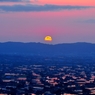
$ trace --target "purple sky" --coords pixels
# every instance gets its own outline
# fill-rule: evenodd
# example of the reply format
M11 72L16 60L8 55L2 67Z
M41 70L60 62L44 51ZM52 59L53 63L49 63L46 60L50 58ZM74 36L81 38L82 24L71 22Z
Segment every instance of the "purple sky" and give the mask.
M44 42L44 37L47 35L49 35L53 37L53 44L58 43L64 43L83 42L88 42L95 43L95 7L94 9L95 4L95 0L80 0L80 2L75 0L66 0L65 1L59 0L36 0L1 0L0 3L0 42L14 41L19 42Z

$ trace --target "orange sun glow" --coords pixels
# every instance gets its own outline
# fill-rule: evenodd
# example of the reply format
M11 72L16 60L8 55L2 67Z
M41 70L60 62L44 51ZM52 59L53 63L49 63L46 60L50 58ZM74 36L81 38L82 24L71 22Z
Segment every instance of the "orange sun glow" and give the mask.
M47 36L43 39L46 41L51 42L52 41L52 37L51 36Z

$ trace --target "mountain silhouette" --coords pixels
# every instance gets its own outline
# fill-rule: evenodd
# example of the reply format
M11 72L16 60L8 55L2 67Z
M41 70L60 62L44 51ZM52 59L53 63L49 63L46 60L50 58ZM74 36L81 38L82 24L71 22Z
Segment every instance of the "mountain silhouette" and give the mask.
M95 44L87 43L66 43L53 45L40 43L31 43L33 42L29 43L15 42L6 42L4 43L0 43L0 54L17 54L32 55L47 56L90 56L95 55Z

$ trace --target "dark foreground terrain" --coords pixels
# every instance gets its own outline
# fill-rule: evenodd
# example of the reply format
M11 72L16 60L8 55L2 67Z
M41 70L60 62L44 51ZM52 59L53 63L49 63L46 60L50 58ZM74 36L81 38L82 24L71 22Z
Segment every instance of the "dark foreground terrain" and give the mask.
M94 57L89 57L81 58L83 57L78 58L72 57L54 57L48 58L50 57L33 56L7 55L0 55L0 93L4 95L44 95L95 95L95 62Z

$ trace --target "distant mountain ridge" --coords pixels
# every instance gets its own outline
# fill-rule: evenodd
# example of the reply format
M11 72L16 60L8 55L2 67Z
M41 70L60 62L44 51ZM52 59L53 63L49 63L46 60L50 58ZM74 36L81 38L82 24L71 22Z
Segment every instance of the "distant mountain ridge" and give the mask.
M95 44L87 43L80 43L82 42L76 43L66 43L53 45L40 43L31 43L33 42L29 43L15 42L7 42L3 43L0 43L0 54L23 54L32 55L47 56L90 56L95 55Z

